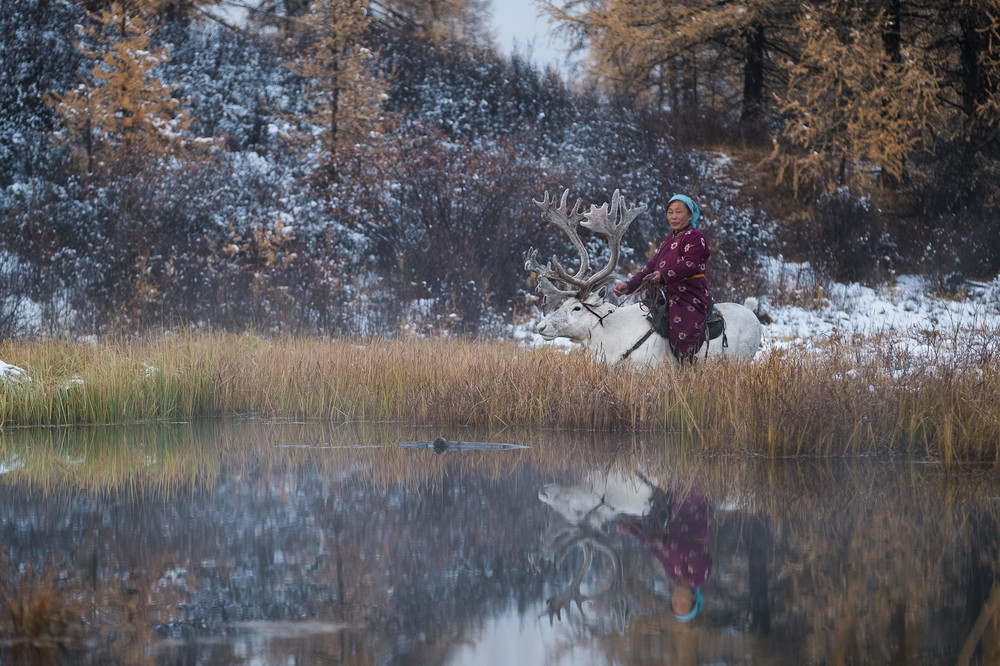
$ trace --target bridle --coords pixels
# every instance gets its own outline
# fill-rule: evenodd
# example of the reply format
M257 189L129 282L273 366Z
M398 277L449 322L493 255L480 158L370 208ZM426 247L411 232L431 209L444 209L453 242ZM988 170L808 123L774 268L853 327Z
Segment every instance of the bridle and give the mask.
M622 363L635 351L647 341L654 331L651 324L649 329L615 362L616 365ZM612 310L602 316L596 307L578 298L581 305L591 314L597 318L597 324L591 327L591 330L598 325L604 327L604 319L611 315L615 310Z
M614 312L614 309L606 314L602 315L599 312L595 307L588 303L582 300L580 300L581 305L589 312L596 317L600 326L604 327L604 319Z

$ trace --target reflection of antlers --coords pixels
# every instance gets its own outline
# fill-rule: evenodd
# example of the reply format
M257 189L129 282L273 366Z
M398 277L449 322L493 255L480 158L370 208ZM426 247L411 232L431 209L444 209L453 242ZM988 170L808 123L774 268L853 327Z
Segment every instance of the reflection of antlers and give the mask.
M586 599L580 591L580 586L586 573L592 564L593 552L590 543L581 540L577 542L581 547L583 554L583 563L574 575L573 580L567 588L547 600L547 607L551 626L554 616L557 620L562 620L562 611L565 610L567 619L569 619L572 606L574 601L582 615L583 611L583 603ZM564 559L566 551L558 558L557 565Z
M544 268L536 261L537 251L532 247L524 255L525 269L537 273L539 277L537 289L542 295L543 308L553 297L574 296L583 300L615 270L620 253L620 244L625 231L638 215L646 210L646 206L627 207L618 189L613 193L609 214L607 202L600 207L592 206L587 213L582 212L582 202L578 199L571 210L567 210L568 189L563 192L558 206L548 192L544 192L543 201L532 200L542 211L544 217L567 234L580 255L580 268L572 274L562 266L555 255ZM610 257L605 267L590 275L590 265L588 252L576 229L577 223L607 238L610 246Z
M614 560L614 573L611 584L603 593L607 597L613 626L619 633L623 633L635 613L638 602L630 593L627 587L624 570L619 555Z
M610 613L613 628L620 633L624 631L635 613L638 602L628 589L621 557L603 534L579 525L560 530L549 540L547 549L553 562L559 566L573 547L579 546L583 555L583 561L567 588L547 600L547 607L550 623L555 619L561 620L564 610L568 619L574 602L582 615L584 601L605 600ZM581 591L581 585L593 562L593 554L596 550L608 556L612 565L612 575L610 583L600 591L585 596Z

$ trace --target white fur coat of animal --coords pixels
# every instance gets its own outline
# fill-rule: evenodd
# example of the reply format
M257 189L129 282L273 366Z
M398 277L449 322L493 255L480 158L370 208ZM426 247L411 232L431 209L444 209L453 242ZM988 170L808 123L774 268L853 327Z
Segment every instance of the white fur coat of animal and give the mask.
M610 363L616 363L625 360L639 367L648 367L673 358L668 341L654 332L637 348L626 354L650 329L650 324L646 317L647 311L640 303L619 307L594 294L586 302L571 297L558 308L540 320L536 327L537 332L549 341L561 336L579 344L594 358ZM751 360L760 347L763 335L761 323L753 311L757 305L757 300L751 296L741 305L737 303L715 303L725 322L725 345L722 337L709 341L707 352L708 357L725 356L736 359ZM695 356L704 358L706 351L704 343Z

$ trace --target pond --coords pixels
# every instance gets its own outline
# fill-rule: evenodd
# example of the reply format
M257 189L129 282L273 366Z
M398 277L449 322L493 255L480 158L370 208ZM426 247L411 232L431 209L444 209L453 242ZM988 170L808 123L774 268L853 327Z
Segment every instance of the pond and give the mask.
M870 458L786 459L694 456L673 437L500 429L490 432L443 431L390 424L325 424L239 420L107 428L12 429L0 433L0 663L139 664L611 664L1000 663L997 479L972 469L945 472L921 461ZM437 437L473 444L431 447ZM516 444L527 448L477 447L475 442Z

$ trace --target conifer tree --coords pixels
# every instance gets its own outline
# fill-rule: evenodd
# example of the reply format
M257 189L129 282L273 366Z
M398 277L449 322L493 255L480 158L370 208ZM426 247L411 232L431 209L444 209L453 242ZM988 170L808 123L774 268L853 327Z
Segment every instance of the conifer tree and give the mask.
M366 44L366 35L369 25L368 0L315 0L309 12L301 18L297 56L285 63L288 68L307 81L303 100L304 111L297 120L319 129L318 138L332 165L341 149L377 139L381 131L382 111L388 85L386 77L378 70L377 56ZM302 128L306 134L312 134L308 129Z
M635 99L640 106L649 104L681 114L699 115L705 108L725 112L737 109L740 122L746 125L761 125L770 92L781 77L775 55L788 49L789 32L798 5L777 0L749 0L722 3L711 0L689 0L667 3L656 0L564 0L546 4L546 10L562 31L572 37L578 48L587 49L594 79L609 93Z
M802 36L799 58L790 66L788 87L779 97L779 107L785 118L784 128L775 141L773 158L778 167L778 180L788 179L795 191L833 190L840 186L855 185L863 195L879 184L894 184L906 180L913 158L923 149L931 146L942 124L939 83L921 61L907 51L887 51L882 34L869 28L872 23L860 7L835 2L828 8L806 3L797 27ZM884 25L884 14L880 13L875 25Z
M77 47L94 65L82 82L68 91L51 95L47 100L62 120L63 128L59 136L70 148L78 168L89 174L119 159L143 155L159 156L177 149L183 144L185 132L191 119L181 108L181 101L172 95L177 86L163 82L155 76L154 69L168 59L168 50L150 48L150 30L148 20L138 12L136 3L113 2L107 7L90 14L93 24L83 29L84 38Z
M939 0L930 14L934 18L929 28L934 36L927 45L944 74L947 89L945 93L948 102L957 109L961 117L961 132L966 140L977 141L984 139L1000 122L1000 0Z
M1000 236L997 232L995 222L1000 203L1000 0L923 0L919 8L926 18L926 52L942 79L941 105L946 115L948 134L936 149L934 181L925 193L946 214L961 210L967 211L980 220L976 230L983 239L983 245L992 249L981 253L990 257L986 262L993 271L1000 263Z
M488 35L489 9L490 5L489 0L383 0L380 4L385 6L388 11L403 17L414 29L416 36L438 43L446 41L475 45L485 45L491 42Z

